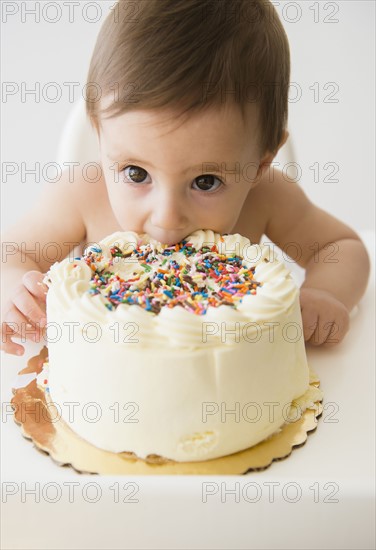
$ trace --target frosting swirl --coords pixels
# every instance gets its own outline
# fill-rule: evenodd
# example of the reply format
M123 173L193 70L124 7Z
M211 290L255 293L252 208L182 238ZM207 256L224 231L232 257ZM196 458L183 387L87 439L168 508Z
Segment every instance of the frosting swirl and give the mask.
M229 326L273 319L293 305L299 291L289 271L267 245L252 244L247 238L237 234L221 235L210 230L200 230L193 233L176 246L168 247L152 239L146 234L139 234L132 232L117 232L105 238L96 245L87 248L82 258L66 259L50 268L45 281L48 285L47 304L57 310L70 311L72 315L83 321L97 321L109 327L115 322L125 325L132 322L138 329L136 338L143 346L168 345L194 347L202 343L204 324L226 322ZM221 345L221 338L215 333L208 341L207 345ZM222 345L231 345L236 339L229 336Z

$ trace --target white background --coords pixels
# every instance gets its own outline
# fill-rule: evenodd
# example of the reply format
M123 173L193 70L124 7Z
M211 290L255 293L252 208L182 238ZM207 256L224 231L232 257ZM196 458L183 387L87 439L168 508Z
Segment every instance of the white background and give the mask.
M295 450L288 459L273 464L269 469L247 476L116 478L78 474L68 467L57 467L48 456L38 452L22 435L9 414L1 419L2 488L15 490L14 496L2 494L2 543L4 548L96 549L109 548L222 548L273 548L336 549L374 548L374 332L374 284L370 286L351 325L351 337L333 350L309 349L309 362L320 378L326 401L338 404L338 422L333 423L324 418L303 447ZM302 170L301 185L313 201L363 233L373 229L374 209L374 94L374 27L375 5L373 1L283 2L278 8L290 41L292 64L292 80L302 92L301 100L290 104L290 126L296 158ZM31 168L37 161L42 165L56 160L59 141L65 122L72 108L64 82L80 82L73 99L77 100L85 82L90 57L100 25L113 2L100 1L102 17L96 24L85 20L82 13L89 2L81 1L73 23L69 23L69 11L62 1L62 20L54 24L28 15L22 23L22 6L32 9L36 2L2 2L2 82L26 83L28 90L40 82L41 88L50 82L57 82L64 91L59 103L38 102L29 94L23 103L20 93L2 99L2 160ZM16 222L37 198L42 186L30 177L23 183L20 175L2 182L2 223L5 228ZM228 489L251 482L262 488L261 500L254 504L229 496L222 502L219 493L202 503L201 487L204 482L225 483ZM7 355L1 369L2 404L8 405L13 380L27 359ZM75 492L81 495L83 486L91 481L102 488L102 498L95 504L77 497L73 503L68 502L66 482L80 483ZM43 498L37 503L32 493L22 497L22 483L31 491L39 481L41 489L59 482L64 496L56 504ZM334 162L339 165L338 182L323 182L328 172L321 171L321 181L314 183L311 167L316 161L322 169L325 163ZM139 504L124 503L124 486L129 480L139 484ZM294 504L283 496L281 489L291 482L302 489L302 498ZM324 103L323 99L330 91L323 88L328 81L338 84L337 103ZM331 489L330 483L338 485L338 503L324 502ZM5 20L4 7L7 3L19 7L19 12ZM268 496L267 486L276 482L276 498L273 503ZM310 88L316 81L321 92L317 104ZM320 486L320 500L314 502L312 486ZM120 502L114 502L114 484L120 485ZM87 19L95 18L95 9L89 9ZM36 350L29 345L27 356L35 355ZM335 23L323 22L325 17L339 20ZM317 24L312 8L319 8ZM47 12L51 19L57 12L52 9ZM46 2L40 2L41 13ZM369 240L369 251L375 244ZM53 486L48 496L54 497Z
M359 231L372 229L374 221L375 79L375 53L374 34L375 2L369 1L314 2L308 0L297 2L275 2L290 41L292 65L289 127L295 151L295 158L301 169L300 184L314 203L330 212ZM31 174L23 178L22 169L31 169L39 162L42 169L47 163L56 161L59 139L74 101L78 100L85 84L90 58L101 23L108 14L113 1L90 2L82 1L69 11L69 2L2 1L2 85L14 86L17 93L2 96L2 161L16 163L16 175L5 177L3 164L2 191L2 225L4 229L20 219L38 197L42 187ZM63 94L58 102L52 102L54 90L46 85L56 82ZM35 89L39 82L41 91L37 100L32 93L22 97L21 88ZM310 169L316 162L319 169L319 181L314 182L314 171ZM79 84L70 98L68 82ZM340 171L331 176L332 168L325 163L335 163ZM40 14L38 23L35 14L26 13L36 9ZM282 167L286 161L283 152L279 158ZM51 22L59 16L56 4L60 6L60 21ZM296 176L292 169L286 176ZM328 99L339 101L333 104Z

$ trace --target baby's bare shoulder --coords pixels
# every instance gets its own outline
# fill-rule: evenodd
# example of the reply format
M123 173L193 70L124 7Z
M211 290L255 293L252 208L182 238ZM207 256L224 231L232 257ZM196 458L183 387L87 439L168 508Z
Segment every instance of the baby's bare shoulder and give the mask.
M247 236L254 242L258 241L262 235L267 233L271 220L288 221L292 213L297 207L301 208L308 202L304 194L298 187L296 183L286 179L281 172L271 167L265 171L263 175L255 186L248 193L236 226L236 231Z
M304 267L312 254L312 245L314 241L321 247L327 243L346 238L357 238L356 233L348 226L321 208L315 205L306 195L299 182L292 180L279 171L272 169L264 174L263 179L254 190L254 209L260 208L263 213L263 219L265 223L264 232L270 240L286 251L292 243L299 245L302 255L298 263Z
M85 227L85 238L86 242L96 242L103 237L121 229L114 215L109 199L106 185L102 169L98 170L94 167L91 176L86 173L81 175L77 182L76 189L76 198L81 217Z
M85 209L83 204L86 196L86 204L90 206L95 199L89 194L89 183L81 174L79 169L70 174L69 170L65 170L57 182L46 182L42 183L42 189L35 202L24 216L4 233L3 237L7 240L17 243L22 243L27 250L33 250L37 244L43 250L53 246L56 253L54 260L59 261L71 252L72 248L86 238L87 229L84 213ZM43 257L40 263L41 270L46 270L51 264L48 257ZM92 194L95 195L100 188L92 186Z
M317 218L319 210L309 199L297 181L290 178L280 171L271 166L263 175L257 186L251 191L252 199L252 208L262 213L264 228L264 233L276 243L282 243L292 237L296 237L296 229L301 223L301 229L306 230L306 220L311 217Z
M249 192L243 206L236 228L238 232L249 237L254 242L260 239L263 234L267 235L273 242L282 241L290 235L292 228L296 227L297 223L316 208L309 200L297 182L285 177L283 173L271 166L264 173L256 185Z
M266 170L258 185L255 188L255 201L264 205L264 210L269 220L276 217L280 219L284 218L288 220L291 214L296 213L302 209L308 209L313 205L297 181L288 177L282 172L276 169L273 166Z

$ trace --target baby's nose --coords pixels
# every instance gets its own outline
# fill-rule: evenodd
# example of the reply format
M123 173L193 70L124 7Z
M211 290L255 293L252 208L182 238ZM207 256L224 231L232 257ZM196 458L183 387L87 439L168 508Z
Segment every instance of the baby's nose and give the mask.
M184 200L180 197L170 196L161 194L160 196L156 197L152 212L151 221L152 225L160 230L169 231L183 231L187 226L188 218L186 214L187 208Z

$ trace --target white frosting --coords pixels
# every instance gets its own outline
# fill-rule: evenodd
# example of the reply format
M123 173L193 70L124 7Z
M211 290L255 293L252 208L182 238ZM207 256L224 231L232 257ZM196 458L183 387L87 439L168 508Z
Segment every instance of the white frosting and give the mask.
M131 451L143 459L149 454L157 454L178 461L207 460L235 452L254 445L278 430L287 418L290 402L307 391L309 379L302 329L298 290L288 270L266 245L254 245L242 235L222 235L207 230L195 232L185 239L198 249L204 245L217 246L219 252L228 256L239 255L247 267L255 267L254 279L260 283L255 295L246 295L236 307L225 306L209 307L205 315L196 315L181 307L163 307L157 315L137 305L122 304L110 311L103 295L89 295L91 270L84 260L65 260L52 266L48 274L50 288L47 295L48 337L51 324L53 335L48 343L50 368L49 381L51 397L60 407L62 416L79 435L100 448L116 452ZM117 232L98 243L106 258L111 259L110 248L115 245L130 252L136 245L149 243L157 248L161 245L145 234L139 235L133 232ZM134 259L119 258L114 264L124 280L144 271ZM190 261L181 252L174 252L169 258L181 263ZM78 402L73 419L65 402ZM90 420L96 410L100 417L94 422ZM60 331L57 339L56 324ZM192 269L189 274L196 278Z

